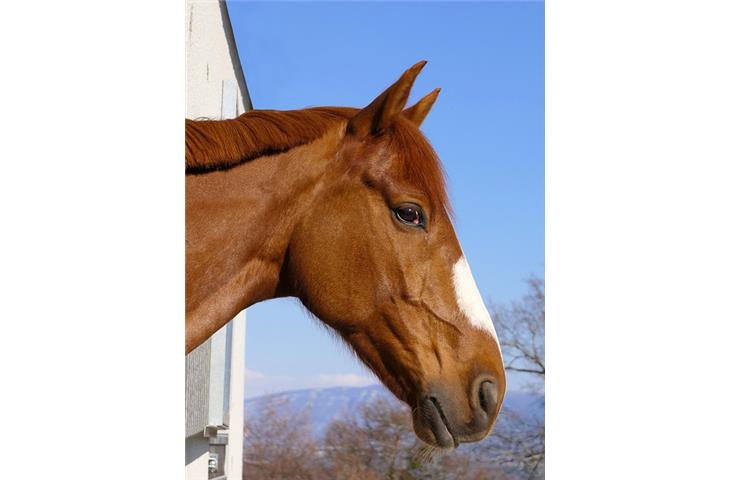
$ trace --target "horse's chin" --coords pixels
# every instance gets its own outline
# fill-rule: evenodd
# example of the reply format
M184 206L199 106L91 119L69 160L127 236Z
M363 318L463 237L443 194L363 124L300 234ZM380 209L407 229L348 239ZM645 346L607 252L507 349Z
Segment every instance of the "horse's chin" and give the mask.
M420 440L432 448L444 451L450 451L455 449L463 443L479 442L487 436L482 434L467 436L459 436L455 438L451 435L437 434L433 431L427 428L421 428L414 422L414 432Z
M414 428L414 431L419 439L430 448L436 450L448 452L454 450L458 444L455 445L452 438L442 438L440 439L433 434L430 430L423 430L418 428Z

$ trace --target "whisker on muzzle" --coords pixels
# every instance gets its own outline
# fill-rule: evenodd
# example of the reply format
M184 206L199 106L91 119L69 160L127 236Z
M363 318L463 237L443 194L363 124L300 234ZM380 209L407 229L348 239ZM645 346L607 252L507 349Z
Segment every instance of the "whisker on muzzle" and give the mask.
M414 460L420 463L424 464L428 464L432 462L436 454L437 448L433 446L424 444L418 446L414 455L413 456Z

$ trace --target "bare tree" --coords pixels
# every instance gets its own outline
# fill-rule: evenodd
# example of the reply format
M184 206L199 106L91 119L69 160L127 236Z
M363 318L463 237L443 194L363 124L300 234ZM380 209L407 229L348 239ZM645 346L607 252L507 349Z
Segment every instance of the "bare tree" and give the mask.
M347 480L374 480L378 479L407 480L417 479L426 480L522 480L533 476L534 466L525 455L529 438L521 432L533 433L520 418L510 423L501 419L500 427L485 441L478 444L466 444L453 451L442 451L425 445L413 434L410 410L398 402L381 399L365 404L330 424L323 438L313 437L307 412L301 413L293 411L285 401L275 399L247 420L245 436L244 480L310 479L331 478Z
M415 439L411 432L410 419L407 410L384 399L379 399L373 402L362 405L357 412L352 412L344 418L333 422L328 429L324 441L324 448L327 453L332 473L336 473L337 478L366 478L400 478L395 474L407 468L403 453L407 448L412 447Z
M311 480L323 478L317 462L318 445L311 433L311 424L308 412L294 412L285 400L275 399L256 416L246 420L244 436L244 480L269 480L288 479Z
M499 464L508 472L512 473L516 478L527 479L535 479L544 478L545 446L545 430L543 418L537 417L525 416L507 408L500 415L497 426L487 441L477 449L480 458Z
M519 302L514 302L508 307L501 305L492 305L493 319L499 336L507 371L515 372L527 378L526 387L538 394L544 410L545 349L544 344L545 320L545 304L544 283L542 279L532 277L527 280L528 292ZM508 409L503 409L491 438L482 448L483 456L493 459L511 471L520 472L522 478L544 478L545 434L544 415L534 415L522 413Z
M328 469L331 478L354 479L408 479L473 480L486 478L498 480L511 478L498 469L487 465L474 459L470 451L458 451L440 452L424 445L413 433L410 411L400 404L382 399L361 406L359 410L332 424L328 430L325 440L325 449L329 460Z
M515 302L508 308L501 305L493 305L493 319L499 334L500 342L506 362L505 368L509 371L524 373L534 375L537 382L544 384L545 369L544 350L545 315L545 305L544 282L540 278L532 277L527 280L529 289L528 294L524 296L520 302Z

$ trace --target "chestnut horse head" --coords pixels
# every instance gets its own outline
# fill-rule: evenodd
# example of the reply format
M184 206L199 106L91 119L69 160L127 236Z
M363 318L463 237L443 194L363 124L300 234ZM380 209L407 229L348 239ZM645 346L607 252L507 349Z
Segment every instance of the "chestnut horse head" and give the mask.
M189 350L242 308L267 298L293 296L348 343L355 353L399 399L411 405L415 433L430 445L447 448L484 438L493 426L505 393L505 375L497 336L452 225L440 160L418 128L438 96L438 88L408 109L404 109L413 82L425 63L420 61L364 109L325 108L288 112L251 111L235 120L216 122L186 122L187 184L187 289Z

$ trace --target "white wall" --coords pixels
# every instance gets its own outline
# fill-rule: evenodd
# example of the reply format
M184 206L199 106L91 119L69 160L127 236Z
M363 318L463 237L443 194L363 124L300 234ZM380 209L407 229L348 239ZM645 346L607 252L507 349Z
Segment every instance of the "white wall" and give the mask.
M186 0L186 118L207 118L216 119L223 118L222 106L223 82L227 80L235 80L238 88L235 111L232 116L236 116L249 109L245 83L238 59L238 55L227 15L227 10L216 0Z
M228 382L228 411L225 417L228 439L226 448L225 471L228 479L242 479L244 411L245 312L241 312L231 322L230 328L222 328L231 336L224 341L208 342L189 355L205 355L205 361L195 363L210 365L210 369L200 368L186 377L186 407L187 425L196 425L195 432L186 427L186 480L207 480L208 450L207 439L197 430L204 422L192 421L204 417L218 427L223 422L217 412L222 406L220 395L222 382ZM218 119L233 118L252 108L247 91L225 4L216 0L186 0L186 118L195 119L199 118ZM230 358L230 368L221 368L221 355ZM192 393L201 393L198 389L204 390L205 396L202 400ZM217 378L224 373L228 378ZM197 392L190 392L192 386Z

